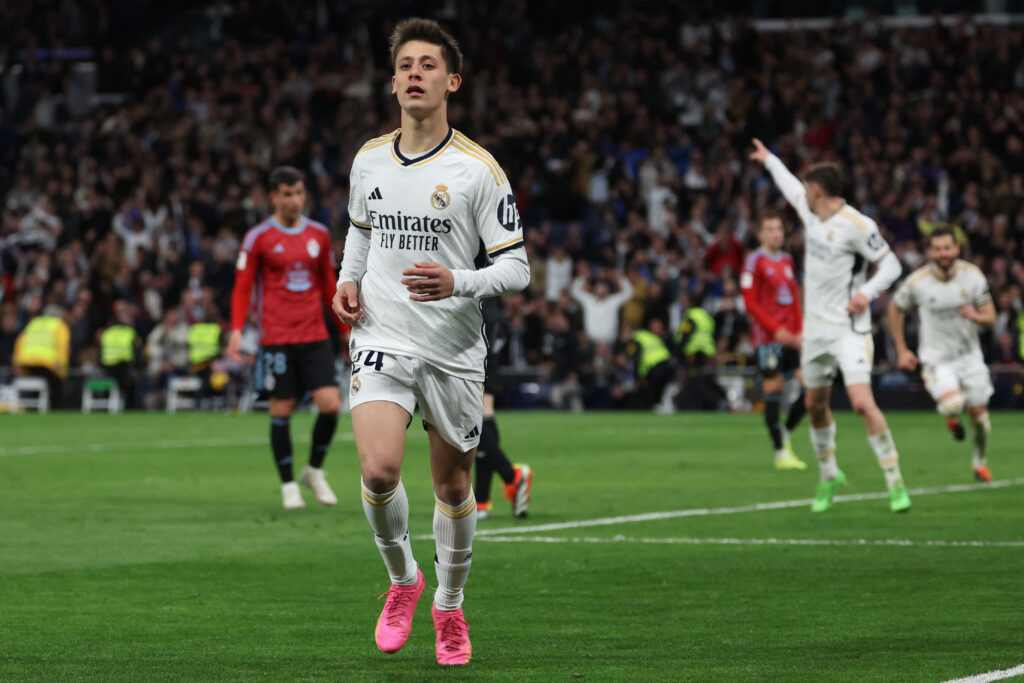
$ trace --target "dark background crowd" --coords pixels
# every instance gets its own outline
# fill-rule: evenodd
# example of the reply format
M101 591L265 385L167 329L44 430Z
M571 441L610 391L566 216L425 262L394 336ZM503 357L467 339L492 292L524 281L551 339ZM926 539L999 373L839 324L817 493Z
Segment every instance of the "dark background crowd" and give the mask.
M455 34L466 57L463 88L450 102L451 123L494 154L512 181L526 233L533 278L526 292L505 299L509 341L498 358L512 384L525 378L548 387L555 405L618 406L637 378L622 346L636 329L655 326L671 338L690 307L701 306L714 317L717 364L742 366L751 353L737 282L744 255L756 246L757 216L766 207L785 208L763 168L746 160L752 136L766 141L795 172L812 161L837 160L846 171L848 201L875 219L908 270L922 263L921 231L944 221L960 227L966 255L986 272L1000 314L995 329L984 335L985 356L992 365L1013 369L1020 360L1018 325L1024 264L1024 26L989 22L983 15L952 14L962 3L917 3L930 13L918 25L888 21L889 3L876 2L845 20L798 24L776 31L760 19L813 17L843 11L844 3L761 1L749 16L724 13L713 4L591 0L581 14L573 3L446 1L429 8ZM16 336L33 317L48 311L69 321L72 371L87 374L99 367L98 335L118 317L137 328L141 339L203 320L226 321L239 238L271 212L265 180L271 167L290 163L306 173L310 216L330 226L340 260L347 228L348 170L362 142L398 127L385 40L396 20L425 11L413 2L243 0L217 3L98 0L38 0L0 6L0 366L9 365ZM144 347L139 370L151 379L186 370L187 357ZM587 316L587 294L604 299L624 294L611 335ZM891 365L894 355L882 322L885 294L875 304L877 365ZM794 215L787 211L787 248L800 264L803 238Z

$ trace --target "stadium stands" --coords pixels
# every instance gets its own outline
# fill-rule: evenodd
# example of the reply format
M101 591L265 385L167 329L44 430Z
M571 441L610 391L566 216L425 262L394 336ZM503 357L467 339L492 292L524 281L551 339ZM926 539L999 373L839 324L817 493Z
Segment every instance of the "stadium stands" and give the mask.
M594 280L629 280L634 293L619 315L630 330L657 316L674 330L684 297L718 317L718 362L739 364L750 348L739 322L734 250L750 246L750 224L765 205L782 206L762 170L747 162L745 151L754 134L772 144L792 169L821 158L841 161L848 173L848 197L877 220L907 268L921 262L919 236L940 221L960 226L970 257L987 273L1001 313L995 330L985 336L987 360L996 366L1017 367L1024 272L1024 29L967 15L924 17L900 24L877 19L781 25L707 13L707 2L646 12L634 3L603 1L581 23L537 2L475 8L448 19L467 56L465 88L455 97L451 115L459 128L494 153L514 182L534 271L530 289L506 301L512 338L502 355L508 376L579 392L588 408L624 405L633 374L620 344L595 344L585 335L580 307L564 290L583 263ZM0 366L8 365L14 337L46 305L68 311L73 367L86 376L98 365L98 334L113 321L114 301L131 303L142 339L174 308L191 324L210 306L227 312L239 237L270 212L263 181L271 166L286 162L305 170L312 199L307 213L330 227L340 248L347 228L347 171L361 142L397 126L397 111L391 100L385 39L392 17L378 13L367 22L368 3L315 3L293 8L264 0L159 10L139 16L131 3L68 1L59 3L7 3L0 12ZM878 364L889 364L892 349L876 315ZM796 230L786 243L799 262L803 239ZM161 389L154 381L142 382L146 394Z

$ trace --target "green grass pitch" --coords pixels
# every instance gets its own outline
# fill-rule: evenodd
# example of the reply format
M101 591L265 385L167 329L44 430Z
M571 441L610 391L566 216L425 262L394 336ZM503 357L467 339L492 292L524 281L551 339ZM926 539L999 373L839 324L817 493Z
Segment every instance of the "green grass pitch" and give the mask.
M775 472L761 416L509 413L498 415L504 448L514 460L528 462L536 471L530 519L513 522L507 502L495 495L495 517L480 523L465 607L475 653L469 667L443 671L434 661L430 605L432 500L423 432L414 421L403 475L411 502L414 549L429 583L407 646L394 656L377 652L372 636L388 581L361 508L351 423L344 417L325 468L341 503L325 509L306 490L307 509L284 512L269 451L267 415L167 414L0 416L0 680L120 680L147 681L307 680L942 681L1024 663L1024 415L995 412L990 462L999 486L973 486L969 442L953 443L937 414L890 413L907 487L920 490L908 515L889 513L887 500L869 496L837 503L826 513L813 516L801 501L812 496L818 477L803 424L793 443L810 466L805 472ZM855 415L838 413L838 458L849 479L844 495L881 493L884 482ZM312 417L303 413L292 422L298 465L306 461ZM630 521L618 517L677 511L698 511Z

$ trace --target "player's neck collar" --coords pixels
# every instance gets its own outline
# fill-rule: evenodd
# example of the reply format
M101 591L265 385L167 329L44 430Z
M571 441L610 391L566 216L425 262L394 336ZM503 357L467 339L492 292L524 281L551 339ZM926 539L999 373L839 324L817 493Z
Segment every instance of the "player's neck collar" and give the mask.
M958 262L955 260L948 270L949 271L944 271L938 264L933 261L931 263L932 271L936 278L937 279L942 282L946 282L950 281L955 277L958 267Z
M447 134L441 142L433 149L421 155L411 158L404 155L399 149L399 145L402 135L401 130L395 137L393 143L393 152L397 160L404 166L409 166L426 161L439 154L448 144L452 140L455 130L449 125Z
M304 215L300 215L298 223L295 227L287 227L277 220L276 216L272 215L269 219L269 222L277 229L289 234L297 234L303 231L305 228L307 220Z

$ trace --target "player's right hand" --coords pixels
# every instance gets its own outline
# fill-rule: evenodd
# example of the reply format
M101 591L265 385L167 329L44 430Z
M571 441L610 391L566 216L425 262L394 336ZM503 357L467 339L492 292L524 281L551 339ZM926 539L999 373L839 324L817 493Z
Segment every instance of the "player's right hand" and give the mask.
M914 371L917 367L918 363L918 359L914 353L908 349L904 349L897 352L897 364L899 369L910 371Z
M355 282L348 281L341 284L338 288L332 300L332 309L342 322L351 326L362 317L363 313L360 307L358 296L358 288Z
M240 352L240 347L242 338L242 334L241 330L232 330L229 336L228 345L226 350L226 354L229 359L236 362L242 362L242 358Z
M780 327L775 333L776 340L784 346L800 351L802 340L801 335L792 333L786 329Z
M755 150L749 154L748 158L753 161L763 164L771 155L771 153L759 139L753 137L752 142Z

